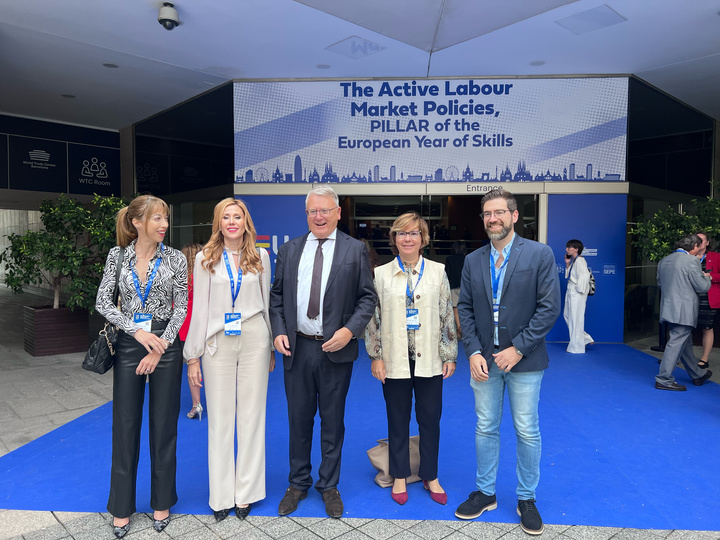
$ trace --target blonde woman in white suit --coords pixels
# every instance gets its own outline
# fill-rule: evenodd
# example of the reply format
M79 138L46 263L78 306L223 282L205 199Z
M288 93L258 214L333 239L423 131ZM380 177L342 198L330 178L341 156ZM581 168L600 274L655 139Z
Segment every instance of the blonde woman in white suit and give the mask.
M270 261L266 251L255 247L256 231L244 202L228 197L215 206L211 238L194 260L194 298L191 322L184 350L190 384L202 386L204 374L208 424L208 459L210 496L209 503L217 522L224 520L232 510L241 521L250 513L251 504L265 498L265 431L267 390L269 373L274 369L274 357L268 316L270 275ZM234 456L234 433L237 437L237 457ZM203 364L201 372L200 356Z

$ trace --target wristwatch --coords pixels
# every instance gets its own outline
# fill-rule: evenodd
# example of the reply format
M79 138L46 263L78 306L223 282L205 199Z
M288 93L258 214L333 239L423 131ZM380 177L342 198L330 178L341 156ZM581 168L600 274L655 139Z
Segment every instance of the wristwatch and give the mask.
M516 353L517 354L522 357L523 356L524 356L522 352L515 346L514 345L514 349Z

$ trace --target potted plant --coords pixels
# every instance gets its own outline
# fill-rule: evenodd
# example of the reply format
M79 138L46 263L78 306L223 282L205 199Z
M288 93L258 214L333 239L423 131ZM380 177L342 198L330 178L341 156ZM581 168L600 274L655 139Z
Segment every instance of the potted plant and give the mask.
M93 312L96 295L107 253L115 243L115 214L126 203L118 197L94 197L92 207L88 209L75 199L60 194L57 200L45 200L39 205L43 230L8 235L9 245L0 255L0 262L5 264L5 284L15 293L22 293L26 286L47 283L53 291L53 306L24 307L25 329L25 351L35 356L85 351L88 346L88 312ZM66 304L61 307L60 300L63 289L67 296Z
M672 252L674 245L681 237L701 230L706 232L712 237L717 238L720 231L720 200L709 198L692 200L693 212L678 213L675 208L667 207L650 216L641 215L631 232L634 236L633 244L638 250L642 258L654 262L658 262L664 257Z
M673 251L675 243L684 236L700 231L706 232L710 238L718 239L720 232L720 200L709 198L691 200L692 211L679 213L675 208L667 207L649 216L640 216L637 223L630 233L634 235L633 245L638 249L639 254L642 258L656 263ZM659 332L659 345L651 349L660 352L664 350L667 338L665 325L661 324ZM695 344L701 344L701 332L697 331L693 334ZM719 329L716 324L714 343L720 343Z

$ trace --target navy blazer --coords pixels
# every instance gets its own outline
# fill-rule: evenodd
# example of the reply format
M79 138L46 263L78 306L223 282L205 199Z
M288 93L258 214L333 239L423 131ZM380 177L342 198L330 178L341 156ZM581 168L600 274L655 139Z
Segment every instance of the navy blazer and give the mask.
M377 296L374 285L367 251L364 244L337 230L333 260L325 291L323 303L323 335L326 342L343 326L348 328L354 336L342 350L327 353L331 361L338 363L355 361L358 355L358 336L362 336L377 304ZM299 263L309 233L283 244L278 251L274 280L270 295L270 318L274 340L279 335L288 335L291 356L283 356L285 369L291 369L297 338L297 284Z
M536 371L548 368L548 356L544 338L553 326L560 313L561 301L558 272L550 246L522 238L515 234L507 263L500 302L498 330L500 351L513 345L523 353L523 358L512 368L514 372ZM468 356L479 350L488 362L493 362L494 330L490 260L490 243L468 255L464 264L458 308L465 351Z

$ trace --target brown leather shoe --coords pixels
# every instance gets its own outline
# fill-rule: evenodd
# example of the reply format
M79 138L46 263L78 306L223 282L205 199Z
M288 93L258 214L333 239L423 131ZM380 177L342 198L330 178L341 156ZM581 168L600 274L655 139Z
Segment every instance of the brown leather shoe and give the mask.
M344 509L343 503L339 491L334 487L323 492L322 496L325 503L326 511L327 515L332 518L338 518L342 517Z
M287 488L284 496L279 504L278 515L283 516L288 515L296 510L299 502L307 497L307 492L301 491L291 486Z

